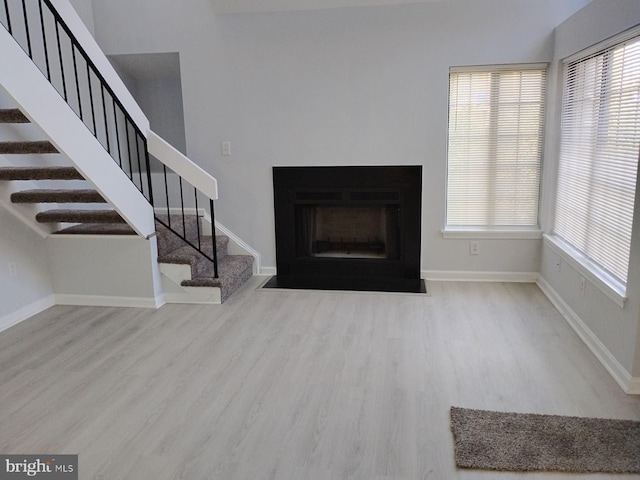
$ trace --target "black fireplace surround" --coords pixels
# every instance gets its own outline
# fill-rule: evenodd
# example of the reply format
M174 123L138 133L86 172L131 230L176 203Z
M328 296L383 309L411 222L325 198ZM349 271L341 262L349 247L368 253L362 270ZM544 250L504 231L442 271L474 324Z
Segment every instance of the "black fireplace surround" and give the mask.
M347 166L342 167L273 167L277 276L267 282L266 287L342 290L405 292L425 292L424 282L420 278L422 166Z

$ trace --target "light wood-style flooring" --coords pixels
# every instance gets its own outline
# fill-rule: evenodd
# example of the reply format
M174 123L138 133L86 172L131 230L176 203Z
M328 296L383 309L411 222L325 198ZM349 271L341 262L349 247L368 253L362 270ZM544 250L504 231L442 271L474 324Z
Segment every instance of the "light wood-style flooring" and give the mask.
M56 306L0 334L0 453L79 454L80 479L137 480L251 480L274 479L306 480L527 479L632 479L634 475L566 475L554 473L523 474L456 470L448 414L451 406L521 412L589 416L640 420L640 397L626 396L534 284L462 283L429 283L429 295L257 290L262 279L255 278L222 306L168 305L158 310Z

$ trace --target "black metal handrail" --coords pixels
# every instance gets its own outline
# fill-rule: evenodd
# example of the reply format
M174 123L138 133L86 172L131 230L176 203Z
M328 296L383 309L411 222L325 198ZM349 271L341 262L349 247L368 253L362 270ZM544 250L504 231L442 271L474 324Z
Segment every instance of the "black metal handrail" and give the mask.
M146 136L142 132L99 70L55 8L49 0L4 0L4 10L0 12L0 21L37 67L153 207L156 220L181 238L213 263L214 277L218 277L218 272L213 201L192 185L196 213L208 210L212 226L212 250L204 249L202 232L198 221L197 239L187 235L186 222L192 203L185 200L184 185L187 181L163 165L161 170L165 180L153 186L152 171ZM169 194L169 178L179 177L179 204L176 196ZM181 216L182 232L173 226L172 218L176 213ZM199 196L209 200L205 208L200 208ZM164 220L157 212L166 210L168 214L168 221ZM159 189L164 189L164 195L153 195Z

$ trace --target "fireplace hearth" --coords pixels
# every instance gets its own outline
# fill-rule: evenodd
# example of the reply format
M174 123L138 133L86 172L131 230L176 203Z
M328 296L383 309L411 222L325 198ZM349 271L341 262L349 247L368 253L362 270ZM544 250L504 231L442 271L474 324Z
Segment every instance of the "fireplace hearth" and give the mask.
M420 278L420 244L422 166L349 166L345 167L273 167L277 275L267 282L266 287L369 291L424 292L424 283Z

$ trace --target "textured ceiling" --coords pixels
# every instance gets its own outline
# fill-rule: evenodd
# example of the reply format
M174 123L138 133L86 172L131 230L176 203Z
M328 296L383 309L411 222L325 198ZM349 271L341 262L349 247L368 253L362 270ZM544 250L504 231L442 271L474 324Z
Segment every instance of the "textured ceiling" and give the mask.
M303 10L313 10L333 8L375 6L415 3L440 2L447 0L211 0L215 13L246 13Z

